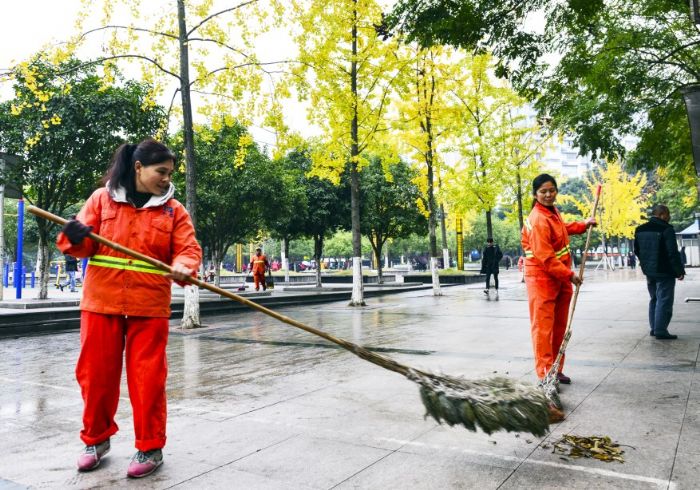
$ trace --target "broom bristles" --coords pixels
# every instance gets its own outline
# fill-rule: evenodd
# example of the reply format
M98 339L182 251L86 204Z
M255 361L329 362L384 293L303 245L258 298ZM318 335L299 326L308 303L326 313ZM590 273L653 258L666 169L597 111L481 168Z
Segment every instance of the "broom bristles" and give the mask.
M440 423L444 422L451 426L461 425L474 432L478 427L488 434L501 430L512 432L528 432L539 437L545 435L549 428L549 403L544 393L534 386L502 377L496 377L479 380L471 380L449 376L412 371L406 376L420 385L421 398L426 410L426 417L430 416Z

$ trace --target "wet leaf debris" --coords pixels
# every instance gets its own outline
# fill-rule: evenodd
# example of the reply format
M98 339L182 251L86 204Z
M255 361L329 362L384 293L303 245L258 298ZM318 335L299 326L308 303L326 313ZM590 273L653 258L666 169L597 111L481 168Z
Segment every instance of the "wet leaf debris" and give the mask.
M620 463L624 463L624 451L618 443L612 441L610 437L606 436L593 436L587 437L572 435L566 435L553 444L553 452L575 458L593 458L601 461L608 462L616 461Z

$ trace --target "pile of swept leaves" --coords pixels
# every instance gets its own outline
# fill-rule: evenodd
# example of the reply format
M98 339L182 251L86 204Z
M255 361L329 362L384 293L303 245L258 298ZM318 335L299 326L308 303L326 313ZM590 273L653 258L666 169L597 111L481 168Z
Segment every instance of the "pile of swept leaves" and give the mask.
M449 425L461 425L474 432L478 426L487 434L501 430L516 432L529 432L536 436L544 436L549 428L548 402L542 391L534 386L502 377L495 377L487 379L473 380L443 375L422 376L414 371L408 376L421 385L420 390L421 398L426 409L426 417L430 416L440 423L445 422Z
M586 437L571 435L566 435L553 445L554 452L567 455L573 458L578 458L582 457L589 458L593 458L607 462L617 461L623 464L624 460L623 455L624 453L619 444L612 442L611 438L607 436L596 436Z

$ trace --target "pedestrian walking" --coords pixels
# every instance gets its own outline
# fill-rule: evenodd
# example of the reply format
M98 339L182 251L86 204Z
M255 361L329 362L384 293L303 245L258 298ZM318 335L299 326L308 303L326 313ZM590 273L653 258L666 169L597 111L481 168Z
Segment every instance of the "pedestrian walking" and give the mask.
M76 283L76 274L78 270L78 259L68 254L64 255L65 266L65 270L68 277L65 283L60 283L59 286L62 292L65 286L70 286L70 292L77 292Z
M596 222L594 218L579 222L565 223L558 210L554 205L558 191L556 180L548 174L540 174L533 180L532 189L534 200L532 209L523 227L521 240L525 256L525 277L528 295L532 339L537 377L542 381L552 366L560 348L566 328L570 303L573 293L573 285L581 284L581 279L572 269L572 258L569 241L569 234L582 234L590 226L595 226ZM562 384L569 384L572 380L563 373L563 358L556 377Z
M257 248L255 256L251 259L250 268L252 272L254 280L255 290L258 292L261 284L264 292L267 288L265 278L265 273L269 267L269 263L261 248Z
M652 209L652 214L648 222L637 227L635 231L634 251L639 259L641 268L647 280L647 287L650 297L648 314L650 327L650 334L660 340L671 340L676 339L677 335L669 334L668 327L672 317L675 285L676 279L683 280L685 272L681 256L678 250L673 226L669 224L670 218L670 211L668 207L662 204L657 204Z
M128 390L133 412L136 452L128 467L127 476L139 478L153 473L163 462L162 449L166 442L166 396L165 387L167 372L166 347L168 338L172 279L182 285L187 276L194 276L200 265L201 253L189 215L182 204L173 198L175 190L170 180L177 158L164 144L148 139L136 145L124 144L117 149L103 181L105 185L91 195L75 219L68 221L57 238L57 246L64 253L77 257L89 257L81 306L81 348L76 368L76 375L84 400L82 440L86 446L78 458L78 471L93 471L110 449L110 438L119 430L114 418L119 400L123 356L125 360ZM91 230L106 238L171 265L173 273L165 275L149 264L132 258L86 237Z
M628 254L628 265L632 270L636 269L636 257L634 254L634 252L630 251Z
M682 266L684 267L687 265L687 261L686 248L685 246L682 246L680 252L680 257Z
M490 279L493 274L496 293L498 296L499 283L498 279L499 269L499 263L503 256L499 246L495 244L493 238L489 237L487 240L487 245L483 248L482 256L481 273L486 275L484 293L488 296L490 289Z

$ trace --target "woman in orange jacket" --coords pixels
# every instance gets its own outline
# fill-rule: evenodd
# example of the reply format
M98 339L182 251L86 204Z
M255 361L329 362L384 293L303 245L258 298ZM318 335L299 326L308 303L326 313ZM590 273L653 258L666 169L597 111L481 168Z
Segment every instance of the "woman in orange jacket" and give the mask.
M123 356L125 357L129 395L132 406L137 451L128 468L127 476L139 478L151 474L163 463L162 449L166 441L166 396L165 387L167 372L166 349L168 335L172 279L181 284L187 276L195 275L201 260L201 249L196 240L192 222L183 205L173 198L174 188L170 179L177 159L167 147L153 140L146 140L136 145L124 144L117 149L104 180L105 186L92 193L76 218L65 225L57 240L57 246L65 254L90 258L81 299L81 349L76 368L76 375L84 399L83 426L80 436L86 447L78 458L78 471L89 471L98 467L102 457L110 450L110 437L119 430L114 418L118 406ZM91 229L103 237L172 265L172 274L165 274L146 263L132 258L87 238Z
M569 243L569 234L583 234L588 227L596 225L595 218L590 218L583 222L565 223L554 205L558 190L556 180L548 174L541 174L534 179L532 188L535 202L522 230L522 245L525 255L525 280L528 293L531 330L535 361L536 374L540 380L544 378L552 366L561 346L566 328L570 303L573 292L573 285L580 284L581 280L572 269L572 259ZM561 383L569 384L572 380L562 372L563 358L556 377Z

